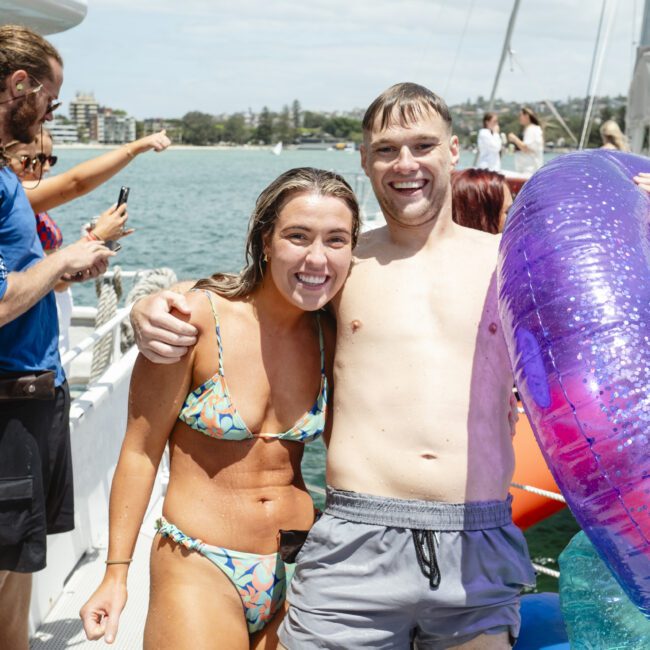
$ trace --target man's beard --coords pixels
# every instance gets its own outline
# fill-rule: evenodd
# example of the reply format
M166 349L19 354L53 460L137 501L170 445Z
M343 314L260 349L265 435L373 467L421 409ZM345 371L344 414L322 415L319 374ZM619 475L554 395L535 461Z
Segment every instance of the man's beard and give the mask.
M35 93L27 96L21 101L16 102L9 112L7 130L10 138L28 144L32 142L37 135L38 129L42 122L39 115L38 102Z

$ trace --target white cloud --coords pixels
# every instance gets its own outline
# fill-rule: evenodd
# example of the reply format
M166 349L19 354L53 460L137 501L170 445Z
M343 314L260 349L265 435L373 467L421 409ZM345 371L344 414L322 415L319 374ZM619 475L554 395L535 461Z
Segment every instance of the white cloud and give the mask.
M138 115L179 115L192 109L226 112L251 106L255 111L265 104L276 110L297 96L305 107L329 109L365 106L379 91L398 80L415 80L445 94L450 103L489 94L512 4L511 0L314 0L237 0L91 0L87 20L77 28L54 38L66 58L66 91L70 97L77 89L94 89L102 102L126 108ZM526 72L504 70L498 94L508 99L528 100L584 95L601 5L577 0L546 0L522 3L511 44ZM632 41L639 36L640 10L635 18L630 2L620 3L602 76L600 93L626 92L633 61ZM469 16L467 31L459 49L462 31ZM454 74L449 76L458 51Z

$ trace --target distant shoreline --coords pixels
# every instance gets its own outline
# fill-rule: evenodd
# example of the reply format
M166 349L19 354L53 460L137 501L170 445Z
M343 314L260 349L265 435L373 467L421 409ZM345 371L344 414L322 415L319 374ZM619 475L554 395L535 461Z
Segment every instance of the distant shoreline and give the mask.
M264 150L271 151L275 145L199 145L173 144L168 148L180 151L183 150L217 150L224 151L228 150L239 151L246 151L244 150L255 151ZM131 143L117 144L87 143L55 143L56 150L68 149L91 150L89 149L106 150L116 149ZM288 145L287 148L293 148Z
M220 151L266 151L271 152L276 145L228 145L224 144L206 145L171 144L169 150L184 151L217 150ZM116 149L131 143L125 143L120 145L96 143L55 143L55 150L111 150ZM544 154L553 154L568 153L575 150L567 147L544 149ZM296 145L291 144L283 146L285 150L301 151ZM466 148L461 151L468 153L475 153L474 148ZM304 151L326 151L326 149L301 149Z

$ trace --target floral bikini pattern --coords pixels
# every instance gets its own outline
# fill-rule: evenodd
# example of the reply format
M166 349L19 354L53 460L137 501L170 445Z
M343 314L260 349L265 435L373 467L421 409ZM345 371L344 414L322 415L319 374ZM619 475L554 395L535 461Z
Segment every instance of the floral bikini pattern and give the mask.
M276 434L259 434L255 436L248 428L237 411L231 399L226 383L223 366L223 350L218 317L212 299L208 295L215 320L219 359L218 372L188 395L180 411L179 419L198 432L217 439L230 440L243 440L257 437L274 438L303 442L310 442L322 434L325 426L327 398L327 380L324 369L324 350L322 330L318 314L316 314L319 330L321 361L321 383L318 396L312 408L307 412L287 432Z
M294 565L285 565L278 553L263 555L240 552L206 544L201 540L187 535L161 517L156 522L156 529L164 537L168 538L190 550L199 552L212 562L229 578L238 592L242 602L249 633L253 633L262 629L284 602L287 586L293 574Z

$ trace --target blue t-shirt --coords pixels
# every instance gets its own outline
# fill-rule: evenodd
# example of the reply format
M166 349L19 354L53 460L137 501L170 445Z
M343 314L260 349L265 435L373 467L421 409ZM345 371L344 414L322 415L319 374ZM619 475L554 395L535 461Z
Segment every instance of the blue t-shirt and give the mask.
M56 386L61 385L65 379L58 349L58 321L54 292L51 291L24 314L0 328L0 372L26 372L38 370L56 370ZM26 270L44 258L43 248L37 234L36 222L32 208L19 180L13 172L5 167L0 170L0 300L6 292L6 277L9 272Z
M6 292L7 286L7 278L8 272L0 249L0 301Z

